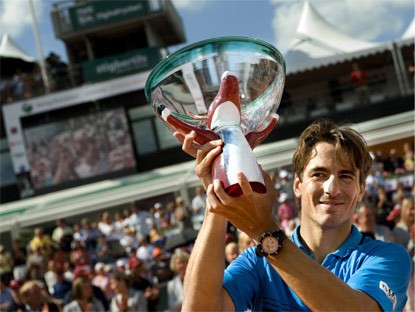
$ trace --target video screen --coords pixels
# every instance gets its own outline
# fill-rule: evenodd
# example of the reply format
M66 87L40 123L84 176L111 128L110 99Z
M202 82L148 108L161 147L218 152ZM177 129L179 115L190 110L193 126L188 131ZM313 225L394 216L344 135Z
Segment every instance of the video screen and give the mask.
M35 190L100 176L129 169L134 169L136 165L127 117L123 108L117 108L109 110L101 111L74 117L62 118L34 126L24 127L23 131L25 139L27 155L30 166L30 177Z

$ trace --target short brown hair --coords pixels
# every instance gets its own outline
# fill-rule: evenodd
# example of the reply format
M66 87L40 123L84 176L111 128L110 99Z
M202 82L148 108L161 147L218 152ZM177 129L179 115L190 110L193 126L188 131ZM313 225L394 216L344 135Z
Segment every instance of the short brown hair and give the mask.
M369 153L366 142L362 136L358 132L347 125L339 125L326 119L319 119L304 130L299 139L299 143L292 159L293 170L301 181L306 166L311 158L312 152L318 143L328 143L334 145L338 159L345 153L348 157L354 169L359 169L359 182L364 183L372 165L372 159Z
M75 300L79 300L83 298L83 288L82 290L83 285L87 284L87 283L91 284L91 283L90 279L86 276L79 276L81 277L77 277L73 282L72 287L72 298Z

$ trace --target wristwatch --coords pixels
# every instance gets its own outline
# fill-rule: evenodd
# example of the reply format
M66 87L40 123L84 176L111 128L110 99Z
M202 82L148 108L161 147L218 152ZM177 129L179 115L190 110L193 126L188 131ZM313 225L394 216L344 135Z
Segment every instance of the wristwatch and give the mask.
M272 255L276 255L281 251L284 241L288 238L282 230L276 230L278 231L270 232L266 232L261 235L259 241L259 243L256 248L256 252L258 256L263 257L267 257Z

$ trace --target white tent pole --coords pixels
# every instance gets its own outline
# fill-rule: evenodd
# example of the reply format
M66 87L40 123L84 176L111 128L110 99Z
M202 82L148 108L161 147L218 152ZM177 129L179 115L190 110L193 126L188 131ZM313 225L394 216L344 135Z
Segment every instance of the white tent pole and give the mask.
M50 87L49 81L47 76L45 63L43 53L39 32L36 15L33 3L33 0L29 0L32 18L32 22L34 35L37 48L40 70L41 70L41 74L46 93L49 93Z

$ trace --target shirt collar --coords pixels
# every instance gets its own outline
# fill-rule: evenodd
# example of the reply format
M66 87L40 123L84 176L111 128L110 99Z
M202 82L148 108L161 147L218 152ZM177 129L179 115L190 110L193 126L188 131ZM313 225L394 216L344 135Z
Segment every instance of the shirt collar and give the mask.
M349 236L335 252L331 253L332 254L342 258L348 256L353 250L357 249L357 247L360 243L363 237L360 231L353 225L352 226L351 231ZM303 244L300 237L300 224L294 231L292 235L291 240L310 257L314 257Z

